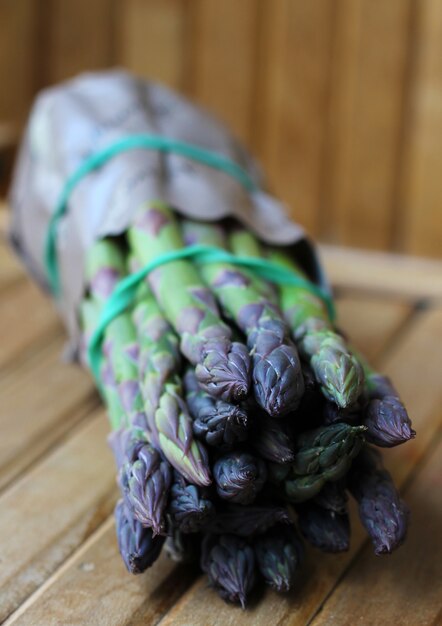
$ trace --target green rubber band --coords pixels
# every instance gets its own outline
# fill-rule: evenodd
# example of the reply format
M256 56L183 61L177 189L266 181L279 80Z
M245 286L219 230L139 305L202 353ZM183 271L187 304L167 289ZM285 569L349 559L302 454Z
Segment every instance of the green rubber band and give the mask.
M175 153L223 172L229 175L236 180L249 192L257 190L257 186L248 173L235 162L215 152L210 151L195 145L165 137L161 135L139 134L126 137L97 152L86 158L74 173L69 177L64 186L49 224L45 243L44 260L50 289L56 298L60 295L60 280L56 244L58 227L60 220L66 212L69 199L73 191L80 181L90 173L103 165L116 155L135 149L144 149Z
M256 275L276 284L285 284L304 287L321 299L325 303L331 322L336 316L333 301L330 295L323 289L307 280L301 278L290 270L276 263L261 259L246 257L236 256L224 250L209 246L196 245L166 253L151 262L135 273L128 276L120 281L105 305L98 323L97 327L91 337L88 349L88 359L91 370L97 382L101 386L100 375L102 352L102 344L106 327L115 318L129 308L134 301L139 284L145 279L150 272L165 264L175 261L186 259L191 259L198 264L225 262L252 270Z

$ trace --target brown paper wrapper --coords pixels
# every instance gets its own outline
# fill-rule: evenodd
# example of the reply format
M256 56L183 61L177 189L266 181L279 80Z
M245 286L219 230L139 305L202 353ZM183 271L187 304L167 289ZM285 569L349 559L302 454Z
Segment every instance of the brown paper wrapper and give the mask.
M117 155L99 169L89 174L75 188L69 200L68 211L59 224L57 248L62 293L57 305L68 330L74 352L78 349L80 336L77 313L84 290L84 262L86 253L95 239L125 231L139 205L149 200L163 200L189 218L212 221L232 216L249 228L264 242L288 246L312 279L327 289L327 284L315 251L301 227L289 219L283 205L266 191L258 165L225 127L206 112L162 85L138 79L122 70L86 74L44 91L37 97L29 119L16 166L10 196L13 211L10 239L29 271L44 289L48 289L44 259L44 250L48 225L66 181L89 156L128 136L138 134L159 134L216 152L238 163L263 191L248 193L239 182L227 174L177 154L139 149Z

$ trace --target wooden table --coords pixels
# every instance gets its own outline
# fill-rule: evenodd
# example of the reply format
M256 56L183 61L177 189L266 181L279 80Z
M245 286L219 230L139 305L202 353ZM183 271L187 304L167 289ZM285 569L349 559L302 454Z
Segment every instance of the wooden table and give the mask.
M408 624L413 626L441 624L442 580L442 443L438 431L442 414L442 264L366 253L324 249L325 262L337 291L337 302L341 324L378 367L393 377L408 406L419 435L414 442L386 453L385 459L412 510L412 523L407 544L391 557L374 557L355 515L351 551L337 557L309 551L303 579L295 593L282 597L268 590L262 602L245 611L225 605L208 587L205 580L162 557L147 574L136 577L127 574L118 554L112 516L116 493L113 461L106 444L107 421L89 377L77 367L60 363L65 336L51 305L20 270L4 244L0 244L1 339L0 364L0 620L10 624L31 626L152 624L171 625L277 625Z

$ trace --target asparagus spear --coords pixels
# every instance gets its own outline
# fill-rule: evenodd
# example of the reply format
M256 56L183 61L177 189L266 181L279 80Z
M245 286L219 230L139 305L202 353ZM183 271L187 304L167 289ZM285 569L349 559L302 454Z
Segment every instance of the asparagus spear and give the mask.
M343 408L354 403L362 390L363 382L363 370L357 359L351 353L342 338L331 327L325 307L321 300L304 287L283 285L280 289L280 305L302 355L309 362L325 396ZM230 243L234 252L239 254L244 247L251 256L262 255L261 251L248 242L253 235L246 236L236 229L230 238ZM270 253L271 260L289 269L301 278L306 279L304 274L293 260L281 249L272 249Z
M137 363L138 351L135 330L129 313L123 313L117 317L106 327L104 339L103 350L118 391L122 407L129 423L135 422L147 425L145 420L143 402L138 381L138 367ZM91 298L99 308L99 313L119 280L125 276L126 268L124 256L117 244L109 239L104 239L94 243L88 253L86 264L86 278Z
M308 360L325 396L342 408L346 408L356 402L363 388L364 379L362 366L350 351L343 338L335 332L329 321L325 307L322 301L303 286L286 286L282 285L280 289L281 305L287 321L292 329L294 338L303 357ZM305 275L291 258L281 250L273 249L270 254L270 259L289 269L302 279L306 279Z
M299 568L303 553L303 546L293 527L281 525L274 527L263 535L258 536L254 542L254 549L257 561L258 567L266 583L279 592L287 592L293 587L295 576Z
M213 468L213 475L218 495L222 498L231 502L242 504L250 504L264 485L267 477L267 471L264 462L260 459L245 452L232 452L224 455L215 462Z
M326 483L316 497L315 495L314 502L320 507L337 514L344 514L348 512L348 496L345 487L345 477L344 479L333 482Z
M209 445L229 449L236 443L247 439L249 424L247 412L240 406L236 405L214 398L200 388L193 369L188 367L184 377L184 383L186 391L186 399L189 410L193 418L193 431L196 437L204 441Z
M348 477L348 485L351 493L359 504L359 516L372 541L376 555L390 553L402 544L405 539L408 525L409 511L397 492L390 475L383 467L380 454L372 448L366 447L357 460L351 470Z
M246 507L242 505L229 504L225 507L217 511L217 516L208 524L208 529L211 533L220 534L232 534L248 538L263 533L276 524L286 524L290 523L290 518L288 510L285 507L272 505L250 505Z
M366 377L366 381L369 397L369 401L365 411L364 423L367 428L367 441L381 447L392 447L403 443L415 437L416 433L411 425L411 421L396 389L388 378L377 373L371 369L367 363L363 361Z
M112 430L116 430L128 424L128 419L122 406L118 391L116 382L112 368L110 363L108 351L104 349L103 354L104 358L101 368L101 378L102 384L101 391L105 403ZM87 358L86 354L88 345L92 334L97 325L100 311L100 307L98 303L90 299L86 299L82 302L80 311L81 323L83 331L82 340L82 360L87 367Z
M161 315L150 292L141 288L141 296L145 305L136 317L142 331L138 337L130 313L122 313L108 325L105 332L105 345L123 407L129 417L129 423L144 430L153 446L162 453L171 464L185 475L190 482L203 485L210 484L207 455L202 445L195 441L192 435L191 421L182 397L181 383L175 371L180 365L176 363L169 327L161 323ZM124 257L116 244L107 239L94 244L88 256L87 271L90 290L93 297L103 306L106 292L95 287L104 283L103 279L97 280L97 276L124 276ZM147 358L143 381L140 386L138 361L139 353L138 342L142 342L143 348L150 342L151 349ZM164 341L158 342L158 333L165 337ZM141 390L144 385L144 399ZM142 312L146 314L143 319Z
M250 358L246 347L240 343L232 341L232 330L221 320L216 304L211 294L201 281L197 271L190 262L182 260L165 264L149 274L149 281L156 298L167 318L181 338L180 344L182 353L196 368L196 375L201 385L211 394L226 401L239 401L247 395L250 384ZM148 263L165 253L181 249L183 244L179 230L171 210L163 206L154 206L144 205L139 210L128 232L130 247L138 261L143 265Z
M278 308L258 289L245 272L233 265L225 262L203 264L200 269L203 279L217 297L225 314L232 318L247 337L247 345L253 360L253 381L255 397L259 405L272 416L280 416L296 409L304 390L304 386L299 358L296 348L290 338L289 330ZM226 248L226 242L223 230L217 225L183 220L182 224L183 238L188 245L197 244Z
M193 533L197 532L207 525L215 515L215 509L208 495L194 485L188 484L182 476L176 471L171 491L169 506L169 513L174 527L184 533Z
M363 444L364 426L350 426L344 423L334 424L335 425L321 427L298 435L295 442L297 449L293 463L288 466L286 476L282 476L285 495L289 501L295 503L304 501L318 494L327 481L332 481L341 478L349 469L352 461L360 451Z
M181 380L179 376L181 361L177 348L176 338L171 328L167 323L149 289L143 284L139 290L136 305L133 312L133 317L136 327L139 348L140 384L152 444L161 451L173 467L183 474L186 480L197 485L208 485L210 481L207 453L203 445L193 437L191 419L184 401Z
M199 556L199 545L200 539L199 535L191 535L184 533L173 526L172 526L169 534L165 541L164 548L167 555L171 560L177 563L191 563L197 560Z
M264 418L257 411L254 416L255 425L253 429L253 433L250 440L250 444L259 455L267 461L275 463L289 463L293 461L295 455L293 443L288 426L283 420L273 421Z
M122 557L127 569L130 573L137 574L141 573L153 564L159 556L164 542L164 538L158 535L154 537L151 529L143 527L139 521L133 518L121 499L115 507L115 512L116 530L119 548Z
M253 550L243 539L228 534L226 535L205 535L202 544L201 568L208 575L209 581L223 599L235 603L239 603L245 608L248 596L255 583L255 560Z
M337 513L324 507L318 505L313 499L295 507L298 514L298 525L304 537L314 546L325 552L334 553L346 551L349 549L350 534L350 523L348 513Z
M138 441L131 455L127 455L127 461L120 470L119 479L120 487L124 495L127 506L134 516L143 526L152 528L154 534L164 534L166 529L164 515L168 498L171 481L171 470L169 465L151 445L146 442Z

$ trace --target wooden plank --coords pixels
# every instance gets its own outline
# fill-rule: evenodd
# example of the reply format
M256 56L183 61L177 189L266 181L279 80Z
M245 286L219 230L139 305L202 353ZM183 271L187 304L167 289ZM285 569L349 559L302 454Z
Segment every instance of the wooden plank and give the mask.
M0 290L10 286L15 283L24 278L22 269L18 261L4 241L0 241Z
M118 47L118 58L121 63L130 70L141 76L160 81L172 87L182 89L186 81L186 46L191 43L185 41L187 21L184 0L125 0L119 3L119 19L121 26Z
M237 611L226 605L208 588L205 580L199 579L162 621L162 626L170 626L177 624L191 624L195 626L207 624L207 607L210 606L212 626L233 624L239 626L252 623L257 626L278 623L294 626L308 623L316 613L365 541L359 525L355 524L351 549L348 553L340 555L328 555L316 554L314 559L309 560L304 583L297 593L282 597L268 590L263 601L254 605L246 612ZM390 457L389 467L393 469L396 480L400 486L410 474L418 461L422 459L437 429L440 418L440 407L442 400L442 389L440 385L440 371L442 367L442 353L430 347L442 338L442 309L420 314L410 331L381 365L392 378L403 395L418 431L418 436L414 442L387 452L384 457Z
M0 369L27 352L33 342L42 341L49 335L54 333L60 329L60 323L53 305L47 297L43 296L40 290L29 280L25 280L9 287L2 295L0 311L0 326L3 330L2 335L2 348L0 354Z
M400 248L406 252L440 257L442 253L442 222L440 209L441 187L440 173L442 165L442 4L439 0L422 0L416 4L415 33L415 44L416 54L411 82L409 114L404 146L405 155L401 180L402 193L398 201L398 208L401 212L403 228L399 238Z
M225 0L221 3L217 0L199 0L192 5L194 13L191 68L191 95L199 102L220 116L242 140L249 141L252 133L251 122L255 68L257 17L258 3L254 0Z
M77 365L61 363L61 354L65 339L58 337L49 342L44 349L35 350L26 361L18 364L16 368L0 380L0 396L2 400L0 404L0 489L46 452L70 429L81 420L92 406L97 406L99 400L89 376Z
M352 625L356 623L366 626L382 624L400 624L404 626L424 626L441 623L442 573L442 500L440 496L440 482L442 474L442 442L440 441L404 496L413 513L406 544L397 552L388 558L377 558L368 547L349 569L336 590L313 622L313 626Z
M46 12L43 27L43 39L45 58L45 66L42 71L44 83L54 83L65 79L81 72L108 67L114 63L114 25L113 0L50 0L44 4Z
M119 626L123 624L140 625L157 624L168 609L177 600L191 580L188 569L179 568L164 555L144 574L137 576L130 576L125 569L116 544L113 520L109 519L89 541L85 543L72 560L68 561L44 587L5 624L24 625L46 624L44 626L57 626L61 624L76 626L91 624L92 614L94 626Z
M393 206L399 150L407 57L411 0L344 0L336 4L336 16L332 62L332 82L327 139L328 143L321 216L321 236L338 243L373 248L388 248L391 244L393 224Z
M380 354L388 347L389 341L399 330L412 313L412 308L409 303L399 300L386 301L382 299L362 294L343 293L337 298L336 302L338 326L344 331L356 348L362 352L370 362L375 363Z
M0 81L1 87L0 110L0 123L8 123L8 127L16 128L22 121L27 111L36 86L35 82L36 58L34 47L36 40L36 22L38 11L37 3L32 0L1 0L0 5Z
M104 413L100 411L69 440L53 452L41 463L27 474L0 498L0 552L2 556L2 566L0 572L0 620L5 618L48 578L56 569L100 524L110 514L115 497L113 462L105 441L108 426Z
M323 245L320 249L327 272L332 283L336 287L351 291L371 292L381 294L389 298L432 299L442 300L442 263L436 260L418 259L409 256L342 248Z
M329 81L329 66L334 4L326 0L281 0L277 3L265 3L263 45L260 56L263 61L263 68L259 73L259 80L265 82L260 91L265 102L262 106L263 118L256 121L256 133L262 125L262 136L258 152L269 175L270 183L279 197L287 203L294 218L313 234L318 232L321 196L320 185Z

